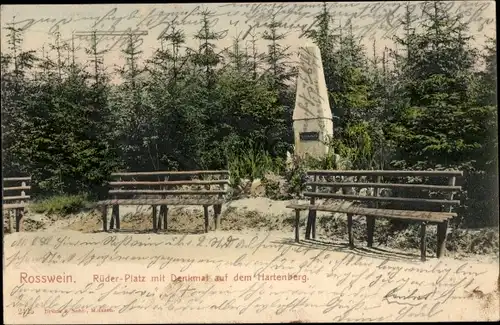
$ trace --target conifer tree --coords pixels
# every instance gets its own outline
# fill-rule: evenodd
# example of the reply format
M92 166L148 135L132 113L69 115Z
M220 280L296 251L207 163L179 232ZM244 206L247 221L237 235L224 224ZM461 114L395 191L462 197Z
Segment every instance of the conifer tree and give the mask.
M236 72L241 73L247 73L251 71L251 64L249 64L249 60L250 56L248 52L243 48L242 44L241 35L239 34L233 39L232 50L228 51L228 57L230 65Z
M422 4L422 11L425 19L422 23L423 31L412 35L403 42L396 40L407 48L411 45L411 61L407 57L400 66L400 74L403 78L402 83L406 90L407 103L397 113L392 135L393 139L397 139L400 149L400 153L404 158L405 162L413 166L428 167L439 165L450 166L469 165L481 144L477 141L484 136L483 131L473 126L488 116L485 110L478 112L471 101L475 97L476 82L473 71L477 56L476 51L470 47L471 36L467 34L467 27L458 16L453 16L444 8L444 4L438 1Z
M158 134L159 160L161 167L171 169L196 169L200 154L200 147L202 143L198 138L203 135L203 129L200 124L204 120L197 117L204 116L199 112L193 97L198 95L197 90L203 87L195 82L193 71L194 64L189 62L191 53L188 49L184 51L186 39L184 31L177 28L174 20L161 36L161 48L157 50L153 58L150 62L151 79L148 86L150 99L153 104L151 108L155 115L156 130ZM186 137L186 130L191 130L190 135Z
M29 161L24 161L25 155L28 153L24 146L24 142L29 134L32 125L27 117L26 102L30 96L34 95L33 81L29 78L38 59L35 55L35 51L25 51L22 49L23 37L22 30L10 26L6 28L8 40L8 53L1 53L1 104L2 110L1 114L2 120L1 124L2 128L2 163L4 176L12 174L27 173L29 169Z
M211 12L206 10L201 13L201 23L202 25L200 29L195 35L194 38L200 41L200 45L198 51L193 56L193 62L200 72L204 73L204 80L205 84L208 89L212 88L215 84L216 80L216 68L222 61L222 56L217 51L216 42L221 39L220 35L211 29L211 21L210 17L214 14Z
M267 41L268 45L268 49L264 57L267 64L267 71L264 75L268 80L270 88L275 91L278 99L276 106L277 111L281 112L279 118L266 129L266 146L271 152L273 156L279 156L284 157L287 151L291 150L291 143L293 142L292 117L296 90L290 82L297 76L297 69L293 69L290 65L291 55L290 46L285 46L280 43L287 37L287 33L283 31L283 23L276 19L277 13L273 12L262 36L263 40Z
M262 39L268 42L268 50L266 54L266 62L268 66L268 75L270 76L271 86L278 90L282 90L286 89L288 83L294 75L290 73L290 70L287 59L288 61L291 56L289 52L290 46L284 46L280 43L286 38L287 34L280 31L283 23L276 20L276 14L273 12L270 22L266 24L267 28L262 35Z
M256 33L250 33L251 39L247 43L247 50L249 53L248 58L248 64L251 68L252 79L257 80L260 76L261 65L263 62L266 54L259 53L257 45L257 41L258 41Z

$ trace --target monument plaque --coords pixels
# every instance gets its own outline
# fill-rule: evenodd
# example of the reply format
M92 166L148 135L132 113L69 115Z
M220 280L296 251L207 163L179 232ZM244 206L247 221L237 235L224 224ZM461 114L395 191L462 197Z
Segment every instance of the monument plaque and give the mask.
M300 140L303 141L318 141L319 139L319 132L301 132L300 135Z
M317 158L324 157L329 151L328 140L333 134L333 125L332 116L328 99L328 95L320 52L319 48L314 45L309 45L299 48L299 71L297 83L296 101L293 116L293 122L295 145L295 155L302 156L308 155Z

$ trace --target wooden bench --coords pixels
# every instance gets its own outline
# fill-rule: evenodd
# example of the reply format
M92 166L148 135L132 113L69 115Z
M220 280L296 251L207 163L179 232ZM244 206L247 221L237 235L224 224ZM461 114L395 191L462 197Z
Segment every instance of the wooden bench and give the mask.
M452 211L452 207L460 204L460 200L453 200L454 193L461 190L461 186L455 186L456 177L464 175L461 171L397 171L393 170L385 171L329 171L315 170L306 172L311 180L305 184L307 190L302 194L310 199L309 204L291 204L286 207L295 210L295 240L299 242L299 231L300 211L309 210L306 228L306 239L316 238L316 211L334 212L347 214L349 247L354 249L354 241L352 228L354 215L365 216L367 225L367 246L372 248L375 223L375 218L379 217L421 222L420 238L421 260L426 261L426 225L431 224L437 224L437 257L439 258L444 255L446 244L446 238L449 220L458 215ZM346 194L346 188L373 189L373 195ZM382 189L402 192L398 197L391 193L385 197L380 195ZM427 183L408 183L408 177L428 179ZM436 180L436 178L444 178L447 184L435 185L429 184L429 180ZM335 200L341 200L337 204L325 202L321 204L316 203L318 199ZM437 192L443 198L428 198L428 194ZM327 193L318 190L331 188ZM340 188L343 193L334 193ZM422 194L426 194L427 198L422 198ZM369 203L367 207L361 203Z
M114 173L110 176L114 179L109 183L110 189L108 193L110 199L96 203L101 209L103 225L103 230L108 231L107 211L109 206L112 206L112 214L109 227L110 230L120 230L120 218L119 205L125 205L152 205L152 221L153 231L157 231L162 229L167 230L167 215L169 206L190 205L198 205L203 206L205 222L205 232L208 232L209 225L208 208L213 205L214 213L214 228L217 229L219 222L219 218L229 182L229 171L166 171ZM158 216L158 206L160 207Z
M26 207L27 207L30 199L30 196L26 194L31 188L31 186L27 184L31 182L31 177L12 177L10 178L3 178L2 190L3 194L3 207L2 205L3 214L7 214L8 230L10 232L12 231L11 212L13 209L15 213L15 224L16 232L22 231L22 220L24 216Z

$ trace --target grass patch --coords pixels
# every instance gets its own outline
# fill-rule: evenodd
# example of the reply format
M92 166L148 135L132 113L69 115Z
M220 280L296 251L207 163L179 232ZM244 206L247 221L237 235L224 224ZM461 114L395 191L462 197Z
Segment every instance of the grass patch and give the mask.
M86 208L90 205L87 195L81 194L79 195L59 195L33 202L30 206L31 210L36 213L52 214L56 214L63 215L74 213Z
M451 251L455 251L472 254L494 254L498 256L499 248L500 248L499 239L498 228L486 228L481 230L459 229L455 229L448 235L447 244L447 249Z
M284 160L280 158L274 158L266 151L261 147L250 144L249 146L239 150L228 151L227 158L229 172L230 170L231 187L237 187L240 183L242 179L248 179L251 181L261 178L268 172L272 172L276 174L280 174L284 168Z

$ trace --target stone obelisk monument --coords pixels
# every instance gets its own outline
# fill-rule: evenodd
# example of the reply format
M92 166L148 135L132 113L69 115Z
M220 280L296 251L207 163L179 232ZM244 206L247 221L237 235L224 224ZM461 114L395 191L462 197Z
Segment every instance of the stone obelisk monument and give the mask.
M324 157L329 151L328 142L333 135L333 124L322 62L319 48L315 45L309 45L299 48L299 57L300 63L297 84L296 100L293 115L293 124L295 144L295 155L303 157L307 155L316 158Z

